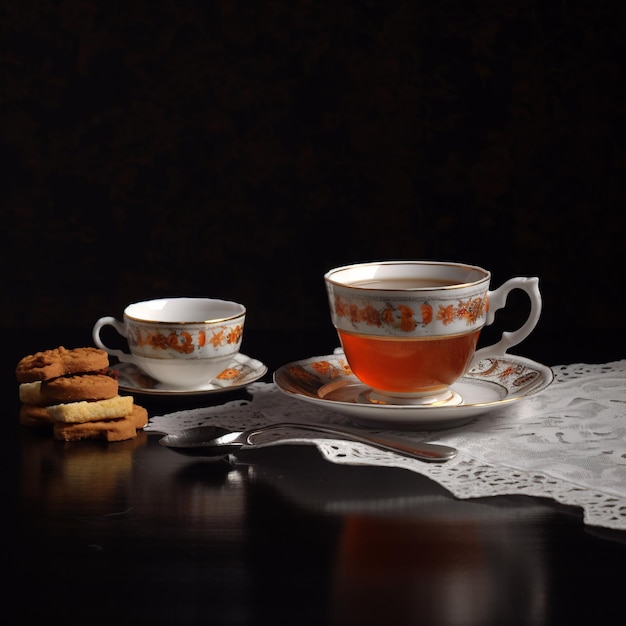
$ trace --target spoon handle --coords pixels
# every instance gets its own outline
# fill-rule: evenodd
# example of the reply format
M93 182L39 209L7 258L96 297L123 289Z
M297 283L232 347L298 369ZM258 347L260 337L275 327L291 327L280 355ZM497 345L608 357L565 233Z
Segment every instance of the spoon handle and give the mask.
M393 435L367 433L346 427L332 426L317 424L289 423L277 423L249 431L247 435L247 443L252 444L252 437L268 430L279 428L290 428L336 435L358 442L365 443L379 449L391 451L419 460L431 462L443 462L454 458L458 452L455 448L444 445L411 440Z

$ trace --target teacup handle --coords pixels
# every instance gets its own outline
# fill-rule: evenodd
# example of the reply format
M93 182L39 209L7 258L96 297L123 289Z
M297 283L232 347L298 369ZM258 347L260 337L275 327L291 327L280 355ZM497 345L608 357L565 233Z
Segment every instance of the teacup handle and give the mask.
M122 362L133 362L134 360L132 355L119 350L107 347L102 341L100 337L100 332L103 327L109 325L114 327L115 329L122 337L127 338L127 332L125 324L113 317L108 316L97 319L92 331L92 338L97 347L105 351L110 355L117 357Z
M488 292L489 309L487 315L486 325L491 324L494 320L496 312L504 307L509 293L515 289L520 289L526 292L531 302L531 310L525 323L517 330L503 332L501 339L496 343L476 351L471 362L470 368L477 364L482 358L504 355L508 349L522 342L534 329L539 319L542 308L542 301L538 285L539 279L535 277L517 277L508 280L496 290Z

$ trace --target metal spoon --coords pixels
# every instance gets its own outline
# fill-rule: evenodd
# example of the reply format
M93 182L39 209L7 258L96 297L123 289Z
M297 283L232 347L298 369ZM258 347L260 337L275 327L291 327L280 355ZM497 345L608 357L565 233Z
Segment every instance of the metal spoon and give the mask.
M383 434L372 434L342 426L330 426L318 424L277 423L244 430L231 430L216 426L203 426L184 430L178 433L167 435L160 439L160 444L186 455L222 458L243 449L253 449L255 445L252 439L257 435L276 429L288 428L337 435L352 441L365 443L379 449L392 451L408 457L431 462L442 462L453 458L457 453L457 449L444 445L422 442L415 442L405 438Z

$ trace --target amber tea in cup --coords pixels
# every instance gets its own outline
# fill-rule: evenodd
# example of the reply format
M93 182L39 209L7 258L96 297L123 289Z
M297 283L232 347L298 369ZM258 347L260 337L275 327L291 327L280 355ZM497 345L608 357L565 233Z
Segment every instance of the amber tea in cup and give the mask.
M449 388L484 356L501 355L528 336L537 323L542 308L537 278L512 278L495 291L489 291L490 272L479 267L457 263L412 261L390 261L354 265L336 268L328 272L325 277L332 319L351 370L358 379L373 390L369 400L376 402L421 404L425 405L461 403L463 399ZM525 324L515 332L503 334L502 339L495 345L476 351L481 328L493 321L494 313L505 305L507 294L515 288L525 290L531 301L531 311Z

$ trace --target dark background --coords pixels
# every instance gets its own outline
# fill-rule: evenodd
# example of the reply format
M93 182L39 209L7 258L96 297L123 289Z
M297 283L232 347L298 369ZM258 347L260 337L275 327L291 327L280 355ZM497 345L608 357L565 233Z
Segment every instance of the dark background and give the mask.
M1 129L3 230L0 326L5 333L69 325L89 330L99 315L120 315L126 303L145 298L176 295L214 296L238 300L248 306L247 328L285 333L330 326L322 275L338 264L380 259L437 259L477 263L493 271L493 288L513 275L539 275L545 303L543 318L532 339L537 345L557 341L575 347L577 332L592 332L621 355L624 333L619 293L624 289L624 145L620 134L624 108L624 9L622 3L409 1L263 1L85 2L3 2L0 11L2 39Z

